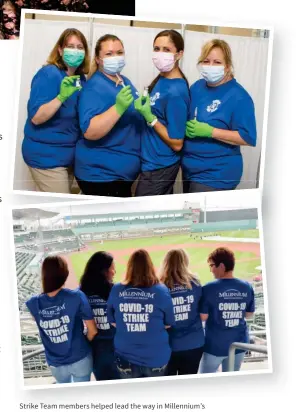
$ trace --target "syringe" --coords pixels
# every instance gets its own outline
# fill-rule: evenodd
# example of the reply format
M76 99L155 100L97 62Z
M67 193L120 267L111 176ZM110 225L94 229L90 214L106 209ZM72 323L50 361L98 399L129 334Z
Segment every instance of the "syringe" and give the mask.
M194 113L194 120L197 120L197 112L198 110L196 106Z
M118 77L119 83L123 86L121 87L125 87L125 85L123 79L117 74L119 73L116 73L117 79Z

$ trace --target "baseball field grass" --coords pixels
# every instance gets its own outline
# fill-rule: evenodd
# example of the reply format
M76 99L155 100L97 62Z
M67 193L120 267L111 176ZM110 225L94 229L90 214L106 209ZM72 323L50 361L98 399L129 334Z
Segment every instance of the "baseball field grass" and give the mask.
M98 242L87 243L86 249L67 255L77 281L79 281L87 262L91 255L97 251L101 250L110 252L114 256L116 265L116 274L115 281L120 281L124 276L127 262L132 252L137 249L144 248L149 252L157 271L160 269L162 260L167 252L173 248L182 248L186 250L190 258L190 268L199 278L203 285L213 279L207 263L208 254L217 247L222 246L228 247L234 251L236 260L235 272L235 276L244 279L249 280L258 273L257 267L261 265L260 254L260 247L259 243L251 243L239 242L240 238L254 238L258 237L258 230L249 230L244 231L219 232L219 235L225 237L238 237L238 242L228 242L224 240L218 241L205 240L204 236L201 238L200 234L186 234L158 237L117 240L106 241L102 244Z

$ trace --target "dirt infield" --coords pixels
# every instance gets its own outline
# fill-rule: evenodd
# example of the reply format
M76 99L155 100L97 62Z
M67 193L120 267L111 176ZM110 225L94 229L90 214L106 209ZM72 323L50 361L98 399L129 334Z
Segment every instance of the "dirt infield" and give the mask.
M68 265L69 271L69 275L65 284L65 288L66 287L70 289L74 289L78 287L78 281L76 276L74 270L71 260L69 258L70 254L68 255L64 255L62 256L66 261Z
M200 243L172 244L151 246L144 247L148 252L165 251L172 249L176 249L181 248L185 249L190 248L194 248L198 249L203 248L212 248L213 250L219 247L225 247L225 242L202 242ZM250 261L260 257L260 243L255 243L234 242L228 245L230 249L235 252L250 252L255 254L257 258L253 258L243 259L237 260L237 262ZM69 275L66 283L66 287L73 289L78 287L78 281L76 276L74 270L72 263L69 257L80 252L74 252L70 254L62 255L68 264L69 270ZM120 250L114 250L110 249L109 252L113 255L115 260L122 264L126 264L126 260L125 257L133 253L137 249L133 248L127 248ZM83 252L91 251L95 252L95 247L91 246L87 246L83 250ZM192 269L195 269L194 265ZM204 264L207 265L207 262ZM98 241L98 245L100 244Z

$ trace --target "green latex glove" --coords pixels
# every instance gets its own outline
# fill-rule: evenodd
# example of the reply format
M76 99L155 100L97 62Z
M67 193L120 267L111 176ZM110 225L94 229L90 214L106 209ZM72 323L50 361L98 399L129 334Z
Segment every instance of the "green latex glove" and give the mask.
M78 87L75 86L76 80L80 78L80 76L79 75L75 75L73 76L65 77L62 81L60 88L60 92L57 98L63 103L74 93L78 90L82 90L82 86Z
M152 114L150 102L150 98L149 94L145 97L142 96L142 95L137 99L135 101L134 105L136 110L145 118L146 122L151 123L156 117L156 116Z
M116 97L116 101L115 106L117 112L121 117L123 114L128 108L132 103L134 100L131 89L130 85L123 87L117 95Z
M186 123L186 136L190 138L208 137L212 137L213 130L214 128L208 124L206 123L200 122L196 120L191 120Z

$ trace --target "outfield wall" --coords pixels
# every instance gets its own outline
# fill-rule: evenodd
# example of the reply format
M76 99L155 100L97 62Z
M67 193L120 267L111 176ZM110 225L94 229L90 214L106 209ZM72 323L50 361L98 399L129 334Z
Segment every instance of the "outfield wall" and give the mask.
M184 227L172 227L152 229L138 228L134 228L131 230L126 230L114 232L114 231L110 232L96 233L84 233L79 236L83 242L90 242L102 240L112 240L125 239L151 237L165 235L182 234L187 233L191 233L190 226Z
M251 209L228 210L214 211L201 211L200 216L200 222L204 222L205 218L206 218L207 223L217 223L229 221L235 221L254 220L258 219L258 212L256 208Z
M130 226L126 228L124 227L120 230L114 228L114 226L110 232L105 226L103 231L100 227L84 228L80 232L79 237L84 242L90 242L102 240L111 240L120 239L139 238L166 235L190 233L212 232L257 229L257 220L251 220L228 221L209 223L195 223L191 222L186 225L174 225L164 226L152 227L148 224ZM77 230L74 231L78 234Z
M253 220L246 220L228 221L208 223L192 223L191 227L191 231L196 233L197 232L215 232L222 231L245 230L256 229L257 227L257 220L251 219Z
M123 232L129 232L146 231L150 230L150 231L162 229L164 230L171 229L178 230L183 227L188 227L189 230L191 225L191 220L186 221L185 219L178 221L162 222L158 221L146 223L135 222L132 224L126 224L122 223L114 225L109 223L99 224L93 226L87 227L74 228L72 229L74 233L82 238L82 235L87 234L109 233L116 232L114 233Z

